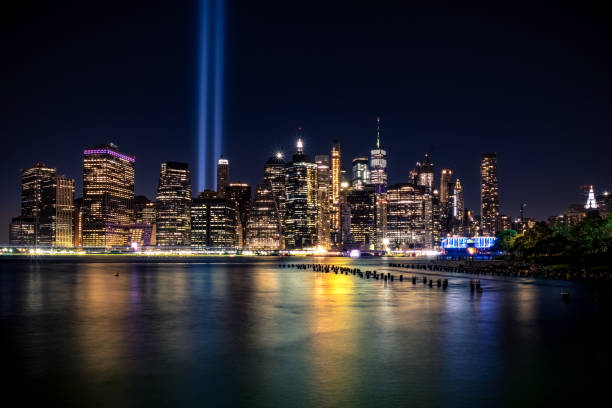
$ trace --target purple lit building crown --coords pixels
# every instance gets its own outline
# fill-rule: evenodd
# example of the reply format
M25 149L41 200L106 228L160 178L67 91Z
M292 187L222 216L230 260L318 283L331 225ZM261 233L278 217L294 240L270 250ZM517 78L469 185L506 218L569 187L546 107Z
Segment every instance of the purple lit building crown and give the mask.
M88 150L84 150L84 155L106 154L108 154L130 162L135 162L135 158L109 149L86 149Z

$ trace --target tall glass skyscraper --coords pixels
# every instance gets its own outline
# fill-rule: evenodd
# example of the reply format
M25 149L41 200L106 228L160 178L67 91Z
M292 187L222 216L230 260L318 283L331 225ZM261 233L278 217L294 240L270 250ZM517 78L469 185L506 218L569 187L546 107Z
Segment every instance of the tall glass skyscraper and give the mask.
M330 155L318 155L314 157L317 168L317 174L318 196L317 200L318 206L317 228L318 240L318 246L328 250L331 246L331 216L333 205L331 176L330 171Z
M340 196L341 172L342 172L340 143L334 139L331 154L331 187L332 201L331 222L334 230L337 231L340 227L340 212L339 208L340 202Z
M497 157L496 153L483 153L481 161L481 211L481 233L485 236L494 236L496 232L497 219L499 215L499 197L497 173Z
M371 150L370 160L371 178L371 183L374 185L376 192L384 192L388 183L386 170L387 166L387 155L386 150L384 150L380 141L381 123L380 115L377 119L377 134L376 147Z
M84 150L83 167L83 247L102 247L123 246L128 244L129 229L134 217L133 205L134 201L134 157L121 153L116 145L112 143Z
M158 246L183 246L190 245L190 219L191 197L191 181L189 168L187 163L169 162L164 162L161 167L156 198L156 242Z
M224 198L225 196L226 189L229 183L229 161L222 157L218 160L217 169L217 198Z
M318 193L317 180L317 165L309 160L308 156L304 154L302 140L298 139L296 152L293 156L292 162L286 165L286 210L284 224L285 245L289 249L311 247L317 245L317 215L318 211L317 198Z

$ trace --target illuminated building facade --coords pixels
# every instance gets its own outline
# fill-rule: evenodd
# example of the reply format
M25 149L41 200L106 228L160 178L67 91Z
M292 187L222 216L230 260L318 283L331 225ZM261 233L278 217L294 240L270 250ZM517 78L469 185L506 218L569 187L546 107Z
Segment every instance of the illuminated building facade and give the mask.
M339 141L335 140L333 143L331 154L331 182L332 202L331 221L333 229L336 231L340 228L339 200L340 196L341 172L341 154Z
M317 200L318 196L317 175L317 163L311 163L303 151L303 140L298 139L296 152L293 156L292 162L287 164L286 169L286 210L284 222L284 233L286 249L312 247L317 244L317 217L318 209Z
M74 200L74 206L73 232L74 242L74 247L80 248L83 244L83 215L84 211L83 204L83 199L84 198L80 197Z
M191 181L189 168L187 163L171 162L164 162L161 166L155 205L156 215L156 245L161 246L185 246L190 245L190 217L191 195Z
M417 168L416 166L417 174L417 185L422 186L427 188L430 192L433 191L435 173L434 172L434 165L430 159L429 154L425 154L423 162L417 162Z
M282 249L281 232L281 220L279 216L278 203L272 188L270 184L262 184L257 186L255 198L247 224L245 239L245 247L252 250L277 250Z
M318 207L317 226L318 246L328 250L331 246L331 218L333 205L331 176L330 171L330 155L318 155L314 157L317 168L317 176L318 194L317 201Z
M145 246L152 246L156 245L156 216L155 203L150 201L146 196L135 196L135 222L131 225L129 230L130 240L130 245L136 244L138 248Z
M388 202L387 213L387 237L389 240L389 246L393 249L400 249L419 248L424 249L433 247L432 224L432 197L426 186L418 186L411 183L390 185L387 191L387 198Z
M9 244L12 246L37 246L37 217L20 216L18 217L12 218L9 228Z
M269 185L277 208L280 225L281 234L280 239L280 249L285 249L284 236L284 225L286 197L286 176L285 178L286 165L281 152L277 152L276 154L268 159L264 165L264 184Z
M42 183L41 189L42 205L39 215L39 231L38 233L39 245L45 246L64 247L72 247L74 244L73 227L74 209L74 196L75 180L56 175Z
M134 183L134 157L121 153L116 145L112 143L85 150L83 161L83 247L102 247L123 246L128 244L128 230L133 221Z
M218 160L217 169L217 198L225 198L226 189L229 183L229 161L222 157Z
M202 248L218 248L235 249L238 243L236 231L238 226L237 219L237 213L233 203L227 199L209 196L201 193L197 198L193 200L191 207L191 246Z
M497 219L499 215L499 198L497 172L497 157L496 153L484 153L482 156L480 172L481 174L481 233L485 236L494 236L496 232Z
M353 189L347 196L347 202L350 209L350 235L352 239L352 243L359 244L361 249L369 250L374 249L376 242L376 195L372 187L358 189Z
M22 178L21 203L21 216L28 217L38 217L42 207L42 193L43 185L52 181L52 180L56 175L56 169L48 167L40 162L30 168L23 170L21 174Z
M593 186L592 185L588 187L587 198L585 205L585 209L588 210L594 210L598 208L597 202L595 198L595 195Z
M234 205L238 219L237 224L238 247L242 247L244 243L244 239L246 232L247 222L250 214L252 202L251 199L251 187L246 183L240 183L234 182L227 185L225 189L225 197Z
M359 190L365 188L365 186L370 184L370 171L367 157L359 157L353 159L352 164L352 178L351 183L353 188Z
M387 185L387 153L383 148L380 141L381 125L381 119L379 115L377 118L377 134L376 147L371 150L370 161L370 167L371 171L370 176L372 185L374 185L377 193L384 192Z
M440 184L439 193L440 201L443 205L447 205L448 203L452 201L453 184L451 180L452 176L452 170L446 168L441 170Z
M452 212L454 218L461 222L463 221L464 211L464 204L463 191L461 183L459 178L457 178L454 185L453 190L453 197L452 201L453 205L453 214Z

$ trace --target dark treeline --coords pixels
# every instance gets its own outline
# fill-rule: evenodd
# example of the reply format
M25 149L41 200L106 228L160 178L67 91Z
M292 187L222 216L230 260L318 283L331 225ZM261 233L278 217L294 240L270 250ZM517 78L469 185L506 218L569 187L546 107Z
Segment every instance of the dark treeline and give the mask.
M612 245L612 214L603 219L597 212L588 212L583 220L574 226L568 225L560 222L550 225L544 222L539 222L532 228L523 234L519 234L513 230L502 231L498 233L497 249L504 251L508 259L518 261L533 262L546 265L550 265L556 268L574 270L609 272L612 261L612 257L609 250Z

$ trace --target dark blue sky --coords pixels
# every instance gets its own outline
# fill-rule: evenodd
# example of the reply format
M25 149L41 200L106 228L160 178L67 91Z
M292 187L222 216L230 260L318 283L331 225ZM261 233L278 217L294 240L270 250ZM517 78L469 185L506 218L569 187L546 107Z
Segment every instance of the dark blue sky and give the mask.
M330 151L332 138L341 140L345 167L349 170L351 157L367 154L375 139L375 116L383 116L383 143L389 152L390 182L405 181L412 166L428 150L432 155L438 178L441 167L450 167L463 181L467 207L477 209L479 202L479 158L483 151L498 151L502 211L517 216L520 201L528 202L527 214L539 218L562 212L569 203L581 201L580 185L593 183L599 191L611 187L611 55L605 40L610 34L610 20L604 11L575 3L572 9L557 4L542 8L494 5L449 7L443 5L390 7L369 3L368 7L307 2L297 7L293 2L228 2L224 154L230 159L232 180L260 183L264 160L277 149L293 152L296 126L303 125L307 153L312 156ZM3 12L0 28L2 47L0 132L3 141L0 216L0 242L6 241L9 218L19 214L20 169L40 160L77 179L77 196L81 195L81 151L86 147L114 140L124 152L136 155L136 192L153 198L161 161L188 161L196 169L197 49L198 17L197 2L172 3L152 1L24 5Z

